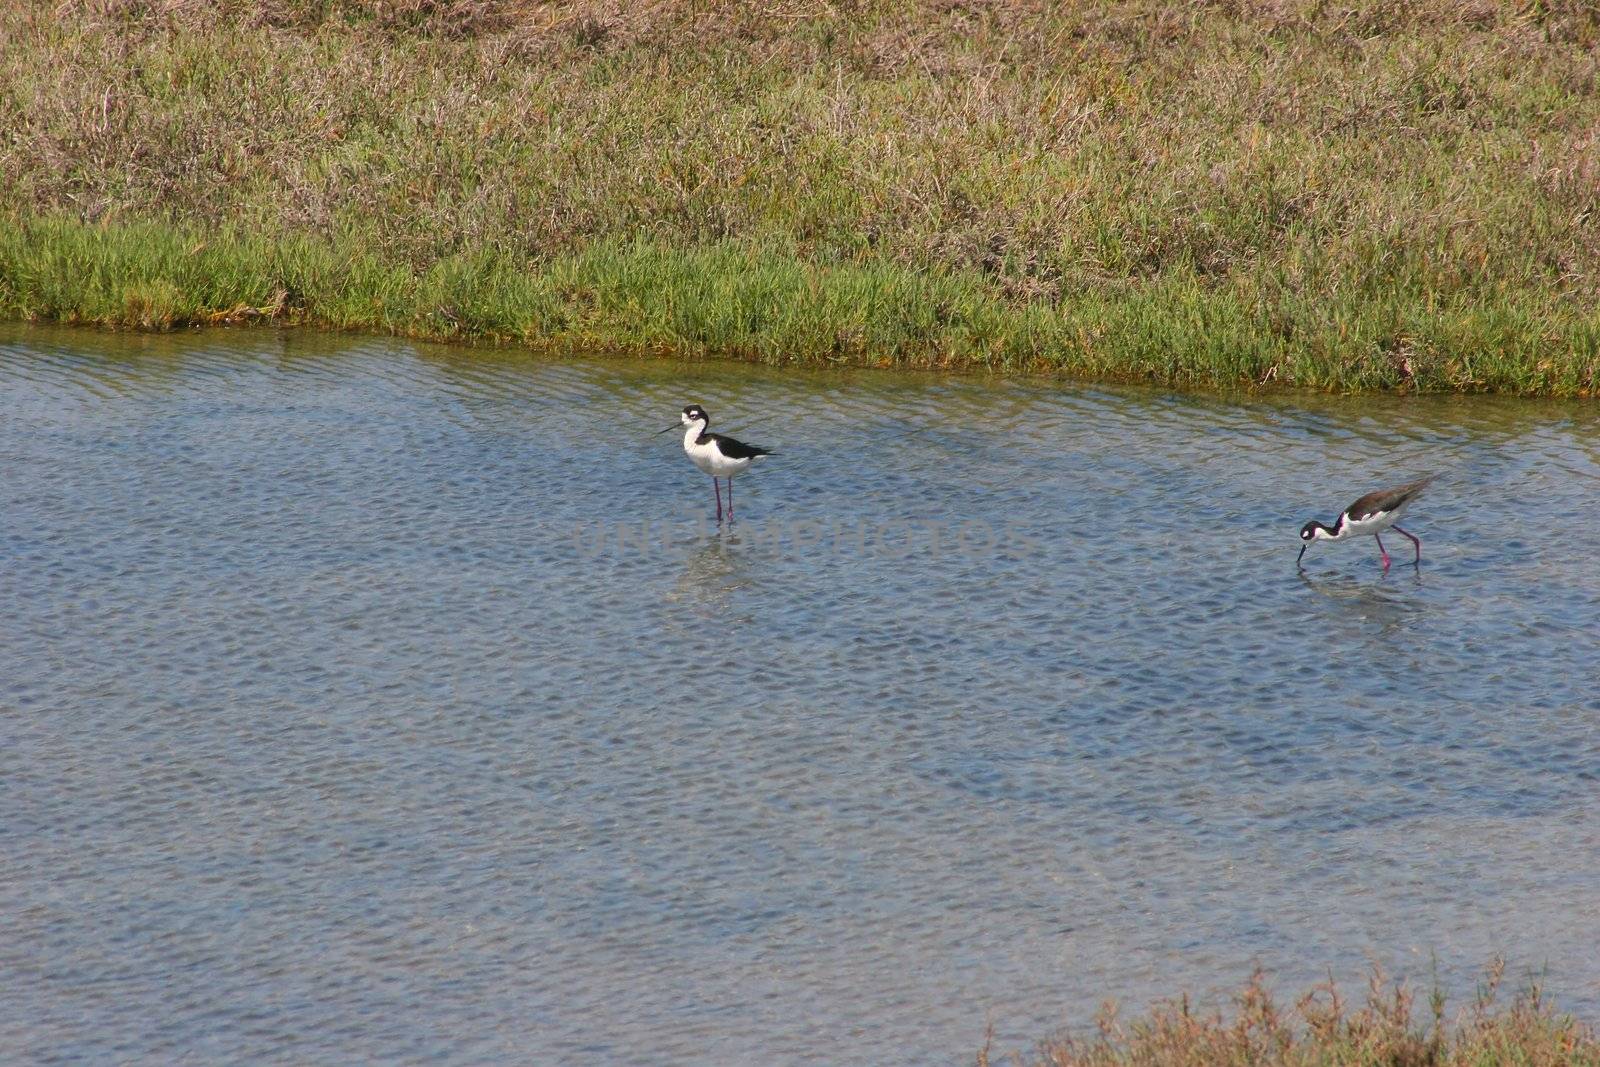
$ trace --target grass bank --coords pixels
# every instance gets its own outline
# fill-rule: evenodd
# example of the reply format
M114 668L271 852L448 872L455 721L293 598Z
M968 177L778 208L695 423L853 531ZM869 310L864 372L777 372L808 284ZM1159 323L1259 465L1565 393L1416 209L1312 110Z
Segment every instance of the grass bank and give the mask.
M1387 983L1378 972L1372 976L1364 1003L1348 1003L1331 983L1309 993L1288 1008L1275 1001L1258 976L1239 993L1229 1012L1198 1013L1185 1001L1163 1006L1137 1021L1123 1022L1111 1009L1103 1013L1093 1037L1062 1037L1042 1043L1035 1055L1004 1058L1020 1067L1437 1067L1600 1067L1600 1040L1594 1031L1551 1009L1534 984L1509 1000L1497 999L1504 966L1496 964L1487 973L1471 1006L1451 1016L1440 991L1434 990L1420 1008L1407 986ZM977 1055L978 1067L1001 1063L987 1048Z
M1600 382L1600 15L1581 2L1248 0L1220 3L957 0L806 0L791 4L480 0L25 0L0 14L0 315L149 328L265 318L421 336L761 359L1031 369L1201 385L1279 382L1328 389L1477 390L1591 396Z

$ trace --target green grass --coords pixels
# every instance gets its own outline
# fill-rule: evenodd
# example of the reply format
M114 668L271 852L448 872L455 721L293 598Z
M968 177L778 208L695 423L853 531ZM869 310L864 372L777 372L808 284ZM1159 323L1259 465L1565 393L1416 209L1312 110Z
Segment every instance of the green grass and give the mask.
M1124 1023L1110 1007L1103 1013L1094 1036L1064 1036L1042 1043L1035 1056L1007 1058L1020 1067L1502 1067L1600 1067L1600 1040L1592 1030L1551 1009L1535 983L1508 1001L1496 1000L1504 967L1498 962L1489 969L1470 1008L1450 1016L1442 993L1436 987L1420 1012L1412 991L1373 972L1364 1004L1347 1003L1330 983L1302 997L1291 1007L1284 1007L1267 992L1259 975L1238 994L1230 1012L1196 1012L1186 1000L1160 1006L1142 1018ZM979 1067L996 1063L987 1047L976 1057Z
M755 359L1023 369L1212 386L1274 382L1334 390L1401 389L1592 395L1600 384L1600 13L1580 2L1239 0L1210 4L924 0L744 5L665 0L639 5L483 0L28 0L0 14L0 315L149 328L260 318L431 337Z

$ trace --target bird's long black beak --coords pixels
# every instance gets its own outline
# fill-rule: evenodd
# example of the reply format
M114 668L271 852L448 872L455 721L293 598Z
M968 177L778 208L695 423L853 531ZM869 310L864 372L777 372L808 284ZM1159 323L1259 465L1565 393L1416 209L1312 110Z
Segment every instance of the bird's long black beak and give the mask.
M1303 543L1299 554L1297 557L1297 568L1299 567L1303 558L1305 552L1310 545L1307 543Z
M657 436L680 428L681 424L674 424L657 432Z

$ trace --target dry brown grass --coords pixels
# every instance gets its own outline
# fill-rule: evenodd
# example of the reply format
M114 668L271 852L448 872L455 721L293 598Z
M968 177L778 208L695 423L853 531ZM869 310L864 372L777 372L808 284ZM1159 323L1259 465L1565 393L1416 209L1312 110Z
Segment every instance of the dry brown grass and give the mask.
M1373 971L1363 1004L1348 1003L1331 982L1310 992L1288 1009L1275 1000L1258 973L1236 996L1230 1011L1196 1013L1186 999L1159 1007L1139 1020L1124 1023L1111 1007L1102 1013L1092 1037L1064 1036L1044 1043L1035 1055L1007 1057L1021 1067L1462 1067L1578 1067L1600 1064L1600 1041L1591 1029L1551 1009L1535 983L1506 1001L1499 996L1505 966L1498 962L1490 967L1471 1005L1451 1017L1441 993L1435 990L1420 1011L1414 991ZM987 1048L978 1055L979 1067L997 1062Z

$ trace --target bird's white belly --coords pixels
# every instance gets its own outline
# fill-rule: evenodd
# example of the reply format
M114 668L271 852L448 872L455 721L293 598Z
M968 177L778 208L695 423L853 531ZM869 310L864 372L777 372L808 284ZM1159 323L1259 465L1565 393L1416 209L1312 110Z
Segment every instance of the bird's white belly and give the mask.
M1403 505L1388 512L1379 512L1360 520L1348 519L1343 527L1337 540L1369 535L1376 535L1389 528L1397 520L1404 509Z
M703 472L717 478L729 478L747 469L752 461L748 458L740 459L731 459L723 455L712 445L689 444L684 449L693 463Z

